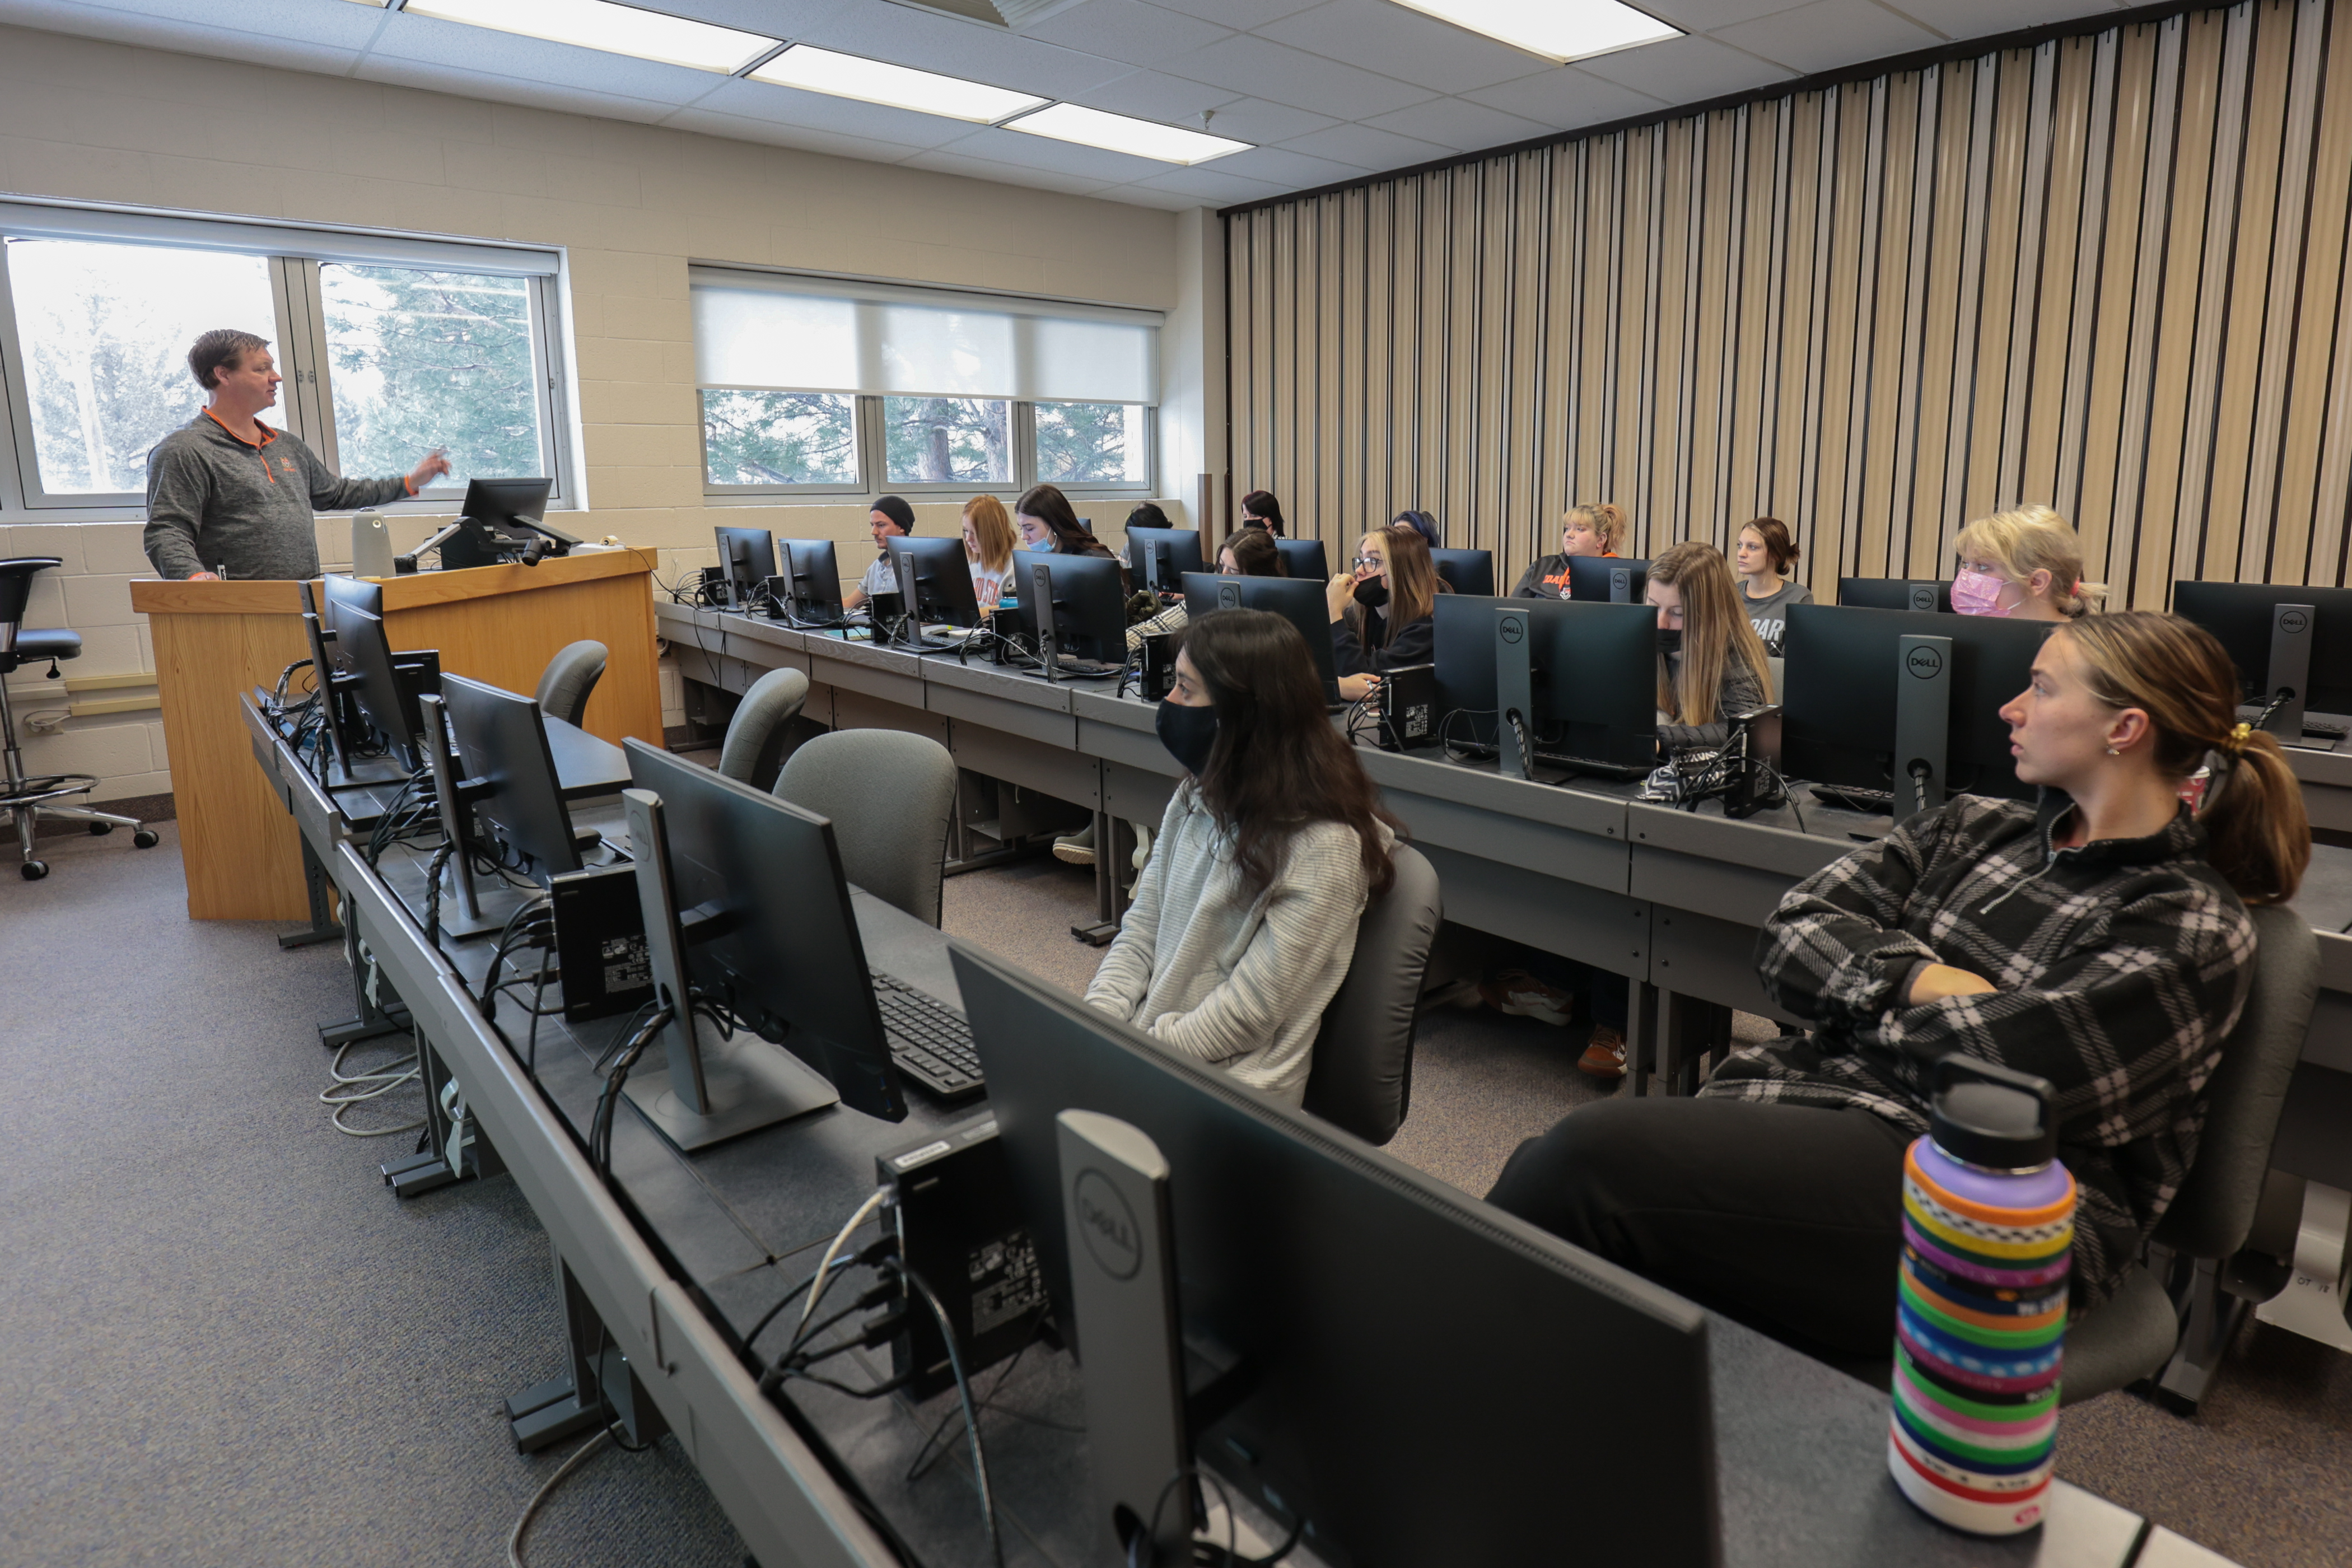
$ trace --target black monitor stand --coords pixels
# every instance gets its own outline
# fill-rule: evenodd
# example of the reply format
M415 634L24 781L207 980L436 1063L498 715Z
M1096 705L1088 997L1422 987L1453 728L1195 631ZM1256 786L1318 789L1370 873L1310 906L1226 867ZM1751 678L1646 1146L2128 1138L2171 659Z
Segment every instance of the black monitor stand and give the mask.
M2277 703L2263 726L2284 745L2302 745L2316 612L2315 605L2281 603L2274 606L2263 704ZM2325 743L2332 746L2335 737L2329 736Z
M1164 595L1181 593L1182 587L1181 576L1175 566L1172 548L1166 541L1154 541L1145 552L1146 585L1155 597Z
M1534 717L1531 627L1527 611L1507 606L1498 608L1496 627L1496 679L1497 752L1503 776L1526 779L1534 777L1532 727Z
M1046 679L1050 682L1059 679L1058 647L1050 569L1040 563L1032 568L1033 622L1035 627L1038 653Z
M656 1001L672 1015L661 1036L667 1067L667 1081L652 1077L649 1069L632 1074L624 1089L635 1107L681 1151L691 1151L840 1102L833 1084L783 1050L745 1032L723 1040L693 1011L686 951L688 929L706 917L701 910L678 910L660 798L647 790L623 791L630 847L634 858Z
M481 906L470 865L471 837L466 832L467 808L487 787L487 781L459 780L453 758L452 735L442 697L423 693L417 700L425 726L424 742L445 841L455 847L446 868L455 896L455 910L442 910L438 924L443 933L462 937L499 930L512 912L510 908L487 913Z
M1906 607L1915 612L1937 612L1944 608L1945 584L1935 580L1907 582L1905 586Z
M912 555L893 551L891 558L895 576L898 584L903 614L886 637L877 635L875 645L918 650L927 646L923 637L919 577ZM877 633L882 631L877 619Z
M1943 805L1948 771L1951 674L1953 638L1905 634L1898 642L1892 819L1898 824L1918 813Z
M1610 602L1613 604L1635 603L1633 586L1634 573L1632 567L1612 567L1609 572Z
M1065 1109L1055 1118L1073 1301L1087 1415L1097 1537L1118 1561L1190 1564L1196 1519L1169 1179L1170 1166L1152 1139L1128 1122L1088 1110ZM1130 1552L1129 1540L1143 1530L1151 1531L1149 1547Z

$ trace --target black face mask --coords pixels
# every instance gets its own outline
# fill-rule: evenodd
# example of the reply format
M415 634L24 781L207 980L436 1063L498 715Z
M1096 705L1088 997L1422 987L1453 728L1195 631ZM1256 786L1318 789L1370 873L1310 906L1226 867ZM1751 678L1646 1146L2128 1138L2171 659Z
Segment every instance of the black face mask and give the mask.
M1216 713L1213 706L1192 707L1164 699L1158 704L1154 730L1168 751L1195 779L1203 777L1217 734Z
M1389 602L1391 595L1387 584L1375 576L1360 581L1354 585L1353 597L1357 603L1368 608L1376 609L1383 608Z
M1656 631L1656 645L1660 654L1669 656L1678 654L1682 649L1684 632L1679 628L1661 628Z

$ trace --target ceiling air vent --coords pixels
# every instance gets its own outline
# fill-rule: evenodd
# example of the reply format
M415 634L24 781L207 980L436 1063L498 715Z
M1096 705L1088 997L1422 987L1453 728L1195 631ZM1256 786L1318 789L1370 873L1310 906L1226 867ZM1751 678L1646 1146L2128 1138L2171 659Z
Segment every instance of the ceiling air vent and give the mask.
M1079 0L893 0L897 4L955 16L1013 31L1079 3Z

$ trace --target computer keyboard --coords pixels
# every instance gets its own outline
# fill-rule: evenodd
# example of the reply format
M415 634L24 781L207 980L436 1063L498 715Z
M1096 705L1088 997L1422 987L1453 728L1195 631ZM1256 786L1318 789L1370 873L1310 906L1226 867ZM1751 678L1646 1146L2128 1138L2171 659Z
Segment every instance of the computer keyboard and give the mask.
M871 978L892 1056L900 1072L937 1097L950 1100L967 1099L980 1093L984 1087L980 1061L973 1047L969 1023L961 1015L887 973L874 972Z
M1890 792L1854 786L1843 786L1816 784L1811 786L1814 798L1826 805L1866 814L1892 816L1893 797Z

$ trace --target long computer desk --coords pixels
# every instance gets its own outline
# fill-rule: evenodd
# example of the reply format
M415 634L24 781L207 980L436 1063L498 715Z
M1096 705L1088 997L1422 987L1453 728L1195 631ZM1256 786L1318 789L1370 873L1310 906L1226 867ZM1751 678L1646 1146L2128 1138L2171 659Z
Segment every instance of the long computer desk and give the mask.
M474 1172L510 1173L550 1236L565 1317L568 1366L509 1403L519 1442L541 1442L620 1418L637 1440L671 1431L761 1564L882 1568L903 1560L955 1568L989 1560L958 1452L910 1483L909 1460L953 1403L950 1395L917 1409L824 1397L764 1398L748 1365L740 1337L808 1273L820 1249L874 1186L874 1158L971 1115L918 1101L905 1122L887 1123L839 1107L683 1156L630 1112L616 1120L610 1186L582 1152L600 1080L593 1065L625 1020L568 1026L552 1016L530 1030L518 998L501 1009L502 1034L477 1003L492 940L428 942L420 921L425 862L395 853L370 865L360 829L249 705L245 716L257 763L341 894L351 953L373 976L369 1003L414 1031L430 1082L452 1084L475 1143L452 1150ZM1845 1562L2121 1567L2166 1537L2127 1510L2060 1482L2047 1525L2029 1539L1981 1542L1936 1527L1905 1503L1884 1475L1885 1395L1727 1321L1711 1318L1709 1334L1724 1562L1745 1568ZM1060 1565L1089 1563L1084 1436L1029 1420L985 1423L1011 1562ZM942 933L860 893L856 911L870 963L953 1005L960 1002ZM995 1397L1066 1427L1083 1409L1066 1356L1034 1348ZM1483 1347L1465 1375L1488 1375L1507 1347ZM1564 1500L1563 1525L1608 1499Z
M1622 973L1636 985L1628 1041L1634 1094L1686 1088L1696 1056L1723 1043L1724 1007L1787 1019L1765 997L1753 968L1757 931L1787 889L1885 827L1885 822L1805 801L1733 822L1712 802L1695 812L1633 802L1633 786L1580 780L1564 786L1503 777L1492 763L1456 763L1434 750L1393 754L1363 745L1357 755L1440 875L1448 921ZM804 717L829 727L887 727L926 733L950 748L960 766L1084 805L1106 819L1157 823L1180 772L1153 732L1153 708L1101 680L1047 682L1033 673L946 654L904 652L731 612L664 603L656 623L685 678L738 694L769 668L799 668L813 682ZM2281 1171L2352 1189L2352 850L2319 846L2299 904L2321 935L2323 991L2284 1117L2274 1161ZM2352 754L2290 752L2316 822L2334 814L2352 824ZM1117 881L1108 855L1097 856L1098 896L1115 917Z

